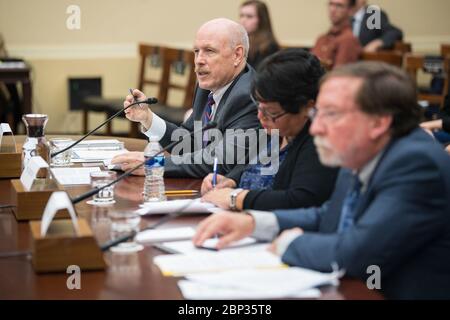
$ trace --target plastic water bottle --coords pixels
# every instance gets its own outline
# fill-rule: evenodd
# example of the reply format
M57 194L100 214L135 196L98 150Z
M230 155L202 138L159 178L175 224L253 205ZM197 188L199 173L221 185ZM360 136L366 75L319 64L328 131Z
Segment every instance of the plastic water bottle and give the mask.
M150 141L146 147L144 151L145 163L145 171L144 194L144 202L162 201L166 200L165 192L164 179L164 153L154 156L163 149L162 148L158 141L157 137L150 137Z

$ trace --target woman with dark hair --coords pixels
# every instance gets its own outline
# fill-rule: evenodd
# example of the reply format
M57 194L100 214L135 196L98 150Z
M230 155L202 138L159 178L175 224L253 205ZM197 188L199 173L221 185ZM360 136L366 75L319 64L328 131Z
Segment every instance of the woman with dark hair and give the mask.
M264 2L256 0L250 0L243 3L240 8L240 23L244 26L249 36L250 48L247 62L256 69L263 59L279 50L279 46L273 33L268 8Z
M241 210L249 209L268 210L317 206L328 200L334 187L337 170L325 167L320 162L312 138L309 133L310 121L308 117L309 112L314 106L319 87L319 82L324 72L319 60L311 54L301 49L287 49L274 54L264 60L260 67L253 84L252 95L258 108L258 117L262 126L270 136L274 134L273 130L278 130L280 143L279 158L279 170L273 175L262 174L263 170L271 167L271 163L264 165L258 160L256 164L245 167L237 167L226 176L218 175L216 187L212 187L212 175L208 175L204 180L202 186L203 201L211 202L224 209Z

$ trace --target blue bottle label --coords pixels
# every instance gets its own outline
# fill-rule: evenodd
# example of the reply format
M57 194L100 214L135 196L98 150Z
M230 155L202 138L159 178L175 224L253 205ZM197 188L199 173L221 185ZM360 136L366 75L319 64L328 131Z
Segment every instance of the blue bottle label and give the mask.
M153 158L150 157L146 159L145 165L147 166L156 167L164 167L164 156L160 155Z

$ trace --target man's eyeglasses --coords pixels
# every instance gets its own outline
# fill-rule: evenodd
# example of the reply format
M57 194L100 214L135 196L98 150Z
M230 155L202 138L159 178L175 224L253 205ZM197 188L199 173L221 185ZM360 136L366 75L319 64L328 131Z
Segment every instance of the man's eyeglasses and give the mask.
M309 109L308 116L311 121L312 121L317 118L321 119L326 122L329 123L336 121L344 115L349 113L353 113L359 110L353 109L355 110L334 111L330 110L322 111L319 112L316 107Z
M287 112L283 112L279 114L275 115L270 113L260 106L260 104L261 102L256 99L253 95L250 95L250 97L253 102L257 107L258 111L260 111L265 119L268 119L275 123L277 119L281 118L282 117L287 114L289 113Z

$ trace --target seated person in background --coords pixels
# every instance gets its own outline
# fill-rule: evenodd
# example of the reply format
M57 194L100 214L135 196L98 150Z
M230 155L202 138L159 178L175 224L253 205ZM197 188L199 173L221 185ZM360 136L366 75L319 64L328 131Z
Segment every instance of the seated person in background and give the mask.
M306 209L265 212L250 212L246 214L218 213L209 217L198 226L193 242L197 245L216 234L222 234L217 247L222 248L231 242L250 235L262 240L274 240L271 250L282 257L282 261L289 265L330 272L334 263L346 271L346 275L366 281L373 274L367 271L369 266L379 266L382 292L389 299L450 298L450 157L418 126L421 113L416 101L416 89L410 77L402 70L384 63L364 62L342 67L326 76L322 83L317 101L317 111L310 129L323 164L342 167L332 197L323 206Z
M22 111L22 103L16 83L6 83L0 82L0 122L8 122L8 113L12 113L14 120L11 128L16 135L18 128L18 124L21 123ZM0 33L0 60L8 58L8 54L3 36Z
M223 133L228 129L242 129L259 128L256 105L250 98L250 87L255 71L246 62L249 46L248 36L244 28L240 24L227 19L221 18L212 20L201 26L197 33L194 45L195 57L195 71L197 76L198 84L193 104L193 112L182 126L190 130L194 129L194 121L203 122L204 126L207 122L214 121L218 124L217 128ZM171 143L172 133L179 127L162 119L152 112L150 108L136 108L125 110L126 116L129 120L141 123L144 132L148 137L155 136L160 138L160 144L164 147ZM175 164L171 158L167 156L165 167L165 176L172 177L184 177L203 178L212 171L212 165L202 160L200 164L196 164L191 161L189 163ZM143 152L135 152L118 156L112 160L112 164L121 164L123 170L127 170L144 160ZM182 154L188 158L192 159L198 156L203 159L204 146L210 142L204 138L203 145L198 148L190 154ZM237 164L237 162L221 165L221 171L228 172ZM147 97L138 90L134 90L133 94L137 100L143 100ZM236 147L231 143L223 142L225 152ZM124 102L125 108L134 100L129 94ZM144 175L144 170L140 169L135 174Z
M312 138L309 132L310 124L308 113L314 105L318 90L320 78L325 74L319 60L313 55L301 49L287 49L274 54L263 61L255 78L252 91L258 106L258 117L263 128L270 136L273 130L278 129L280 137L279 170L273 175L264 175L261 170L270 166L270 164L264 165L260 162L246 167L237 167L225 176L218 175L216 188L212 187L212 173L203 180L202 188L203 200L217 205L225 209L241 210L248 209L261 209L268 210L284 208L297 208L321 205L324 201L328 200L332 192L337 174L337 170L324 167L320 162ZM235 198L231 199L232 193Z
M249 51L248 62L253 68L257 69L258 66L264 58L278 51L279 47L272 30L271 20L267 6L264 2L256 0L250 0L243 3L240 8L240 18L239 22L244 26L249 36L250 46Z
M353 33L359 40L365 52L375 52L383 49L388 50L393 49L396 41L401 41L403 38L403 34L401 30L390 24L387 14L382 9L380 12L380 28L369 29L369 18L374 23L371 18L374 14L374 12L368 12L368 5L366 0L356 0L356 4L354 7L353 16L351 20L352 24Z
M355 0L329 0L329 16L332 26L329 32L319 37L312 51L319 59L332 68L345 64L355 62L359 59L361 52L361 47L358 40L352 33L350 22L349 23L352 9L355 4Z
M440 142L444 144L450 143L450 94L447 94L445 98L441 119L432 121L428 121L421 124L421 127L433 134L434 137Z

